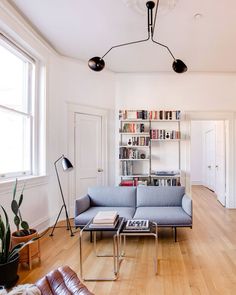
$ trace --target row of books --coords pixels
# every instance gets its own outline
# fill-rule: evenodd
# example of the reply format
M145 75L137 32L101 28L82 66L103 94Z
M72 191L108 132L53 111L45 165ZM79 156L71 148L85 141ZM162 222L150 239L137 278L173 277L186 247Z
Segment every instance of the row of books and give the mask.
M151 139L167 139L165 140L174 139L180 139L181 137L181 132L176 130L172 130L158 129L151 129L150 131L150 135Z
M123 127L121 131L121 132L134 133L140 133L145 132L145 125L142 123L126 123L122 125L124 126Z
M127 144L127 145L138 146L149 146L150 138L146 136L140 136L138 137L132 137L128 139Z
M178 178L162 178L160 179L153 179L153 185L156 186L180 186L180 179Z
M144 159L146 158L146 154L139 150L131 148L121 147L120 146L119 155L119 159Z
M121 186L146 186L148 185L148 181L146 180L140 180L137 178L133 178L135 179L127 180L125 179L121 180L120 185Z
M129 175L133 175L133 161L124 161L120 162L120 171L121 175L127 176Z
M163 110L159 110L161 111L150 111L149 114L149 119L152 120L180 120L181 118L181 112L178 110L169 111Z
M122 120L133 119L152 120L180 120L181 118L181 114L180 110L153 110L149 111L145 110L120 110L119 113L119 119Z

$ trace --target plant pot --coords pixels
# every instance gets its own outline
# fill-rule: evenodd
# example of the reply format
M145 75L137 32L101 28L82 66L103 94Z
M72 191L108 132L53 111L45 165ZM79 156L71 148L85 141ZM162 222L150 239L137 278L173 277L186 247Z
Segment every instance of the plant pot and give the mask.
M14 258L9 262L4 264L0 264L0 285L4 286L5 288L9 288L13 287L16 283L19 277L17 274L18 267L19 261L19 254L16 254Z
M21 249L19 253L20 254L19 259L19 263L28 263L30 270L31 268L31 260L35 258L39 258L40 260L40 247L39 240L37 240L35 241ZM12 242L12 247L20 243L25 243L36 237L38 237L38 234L36 230L34 229L30 229L30 234L28 235L23 236L19 236L19 232L14 232L13 231L11 240Z

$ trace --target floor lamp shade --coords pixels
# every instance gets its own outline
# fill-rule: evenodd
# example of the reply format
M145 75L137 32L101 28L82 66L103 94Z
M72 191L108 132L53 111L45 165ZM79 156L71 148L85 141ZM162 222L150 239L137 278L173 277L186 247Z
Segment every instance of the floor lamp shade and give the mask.
M62 161L62 166L64 171L69 171L73 169L73 166L69 160L68 158L67 160L67 158L63 156Z

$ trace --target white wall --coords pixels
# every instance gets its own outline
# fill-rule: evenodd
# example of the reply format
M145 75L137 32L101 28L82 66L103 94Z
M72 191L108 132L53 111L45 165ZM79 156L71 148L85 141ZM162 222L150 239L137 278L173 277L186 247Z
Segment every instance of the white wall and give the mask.
M206 111L217 111L215 110L223 111L236 110L236 74L227 74L221 73L217 74L211 73L192 73L188 72L183 74L170 73L142 74L117 74L117 83L116 104L117 108L139 108L150 109L154 108L171 109Z
M199 184L199 185L203 184L203 121L192 121L191 124L191 183L194 184Z
M110 147L109 162L109 182L114 184L114 155L112 147L114 147L114 141L112 137L114 134L114 119L115 83L114 75L108 71L104 71L101 73L95 73L90 70L86 64L78 61L60 56L46 44L41 39L14 10L6 1L0 2L0 26L4 32L11 36L44 62L47 72L47 86L46 103L47 111L46 134L47 138L46 145L46 164L47 176L30 182L26 180L25 198L22 208L22 213L26 220L33 226L42 229L46 227L54 221L61 205L61 199L56 177L53 162L63 154L67 154L68 150L67 106L68 102L98 107L107 109L109 114L108 130ZM7 208L10 213L10 203L12 196L12 191L13 183L7 185L0 184L0 204ZM66 199L68 196L68 176L60 170L61 174L62 185Z

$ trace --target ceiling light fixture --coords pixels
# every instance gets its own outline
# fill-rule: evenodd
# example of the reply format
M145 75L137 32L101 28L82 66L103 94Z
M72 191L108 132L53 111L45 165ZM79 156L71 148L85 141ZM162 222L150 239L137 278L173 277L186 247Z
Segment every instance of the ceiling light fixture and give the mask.
M187 71L187 67L183 61L179 59L176 59L171 51L168 46L165 45L154 40L153 35L154 37L154 34L156 19L159 1L159 0L157 2L154 19L153 21L153 9L155 6L155 2L153 1L147 1L146 4L147 10L148 32L148 37L145 39L121 44L113 46L101 57L96 56L96 57L91 58L88 62L88 67L94 71L101 71L105 67L105 63L104 58L111 50L115 48L139 43L144 42L149 40L149 39L156 44L166 48L174 60L172 66L173 70L177 73L183 73Z

